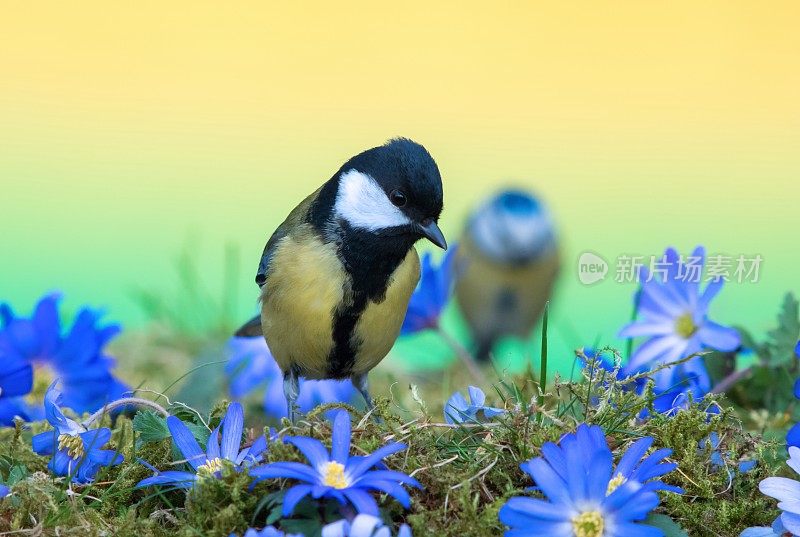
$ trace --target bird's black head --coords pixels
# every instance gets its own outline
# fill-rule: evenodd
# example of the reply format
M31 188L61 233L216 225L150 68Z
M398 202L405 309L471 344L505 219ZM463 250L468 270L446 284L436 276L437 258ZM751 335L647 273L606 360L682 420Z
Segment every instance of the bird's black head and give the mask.
M342 166L332 180L337 184L336 195L332 209L333 217L344 221L352 228L388 237L405 237L411 244L421 238L426 238L441 248L447 248L445 239L437 224L443 207L443 193L440 172L434 160L422 145L404 138L396 138L381 146L367 150L352 158Z

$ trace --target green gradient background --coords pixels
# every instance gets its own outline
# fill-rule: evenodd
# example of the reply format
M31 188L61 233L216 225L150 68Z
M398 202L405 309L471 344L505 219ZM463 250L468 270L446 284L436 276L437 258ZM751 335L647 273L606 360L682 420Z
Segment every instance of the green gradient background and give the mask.
M234 243L242 254L236 306L243 319L255 309L256 286L251 282L263 244L287 212L352 154L399 134L423 142L437 159L445 181L446 205L442 226L452 241L471 206L498 186L512 183L535 189L551 204L562 232L565 266L552 314L553 353L565 358L573 347L599 339L609 343L630 314L632 286L607 281L589 288L577 283L577 254L588 249L612 259L620 254L658 254L669 244L684 251L703 243L712 253L761 254L765 259L760 283L728 286L711 311L720 320L762 331L771 325L783 292L798 291L798 173L800 169L800 15L797 2L723 2L540 2L499 4L414 2L394 5L236 2L225 8L213 3L145 2L129 7L99 2L25 4L6 1L0 23L0 208L0 297L26 312L45 290L62 289L69 309L87 303L106 307L110 317L134 328L147 321L131 297L134 288L173 290L179 286L173 264L181 248L190 247L209 289L221 288L225 243Z

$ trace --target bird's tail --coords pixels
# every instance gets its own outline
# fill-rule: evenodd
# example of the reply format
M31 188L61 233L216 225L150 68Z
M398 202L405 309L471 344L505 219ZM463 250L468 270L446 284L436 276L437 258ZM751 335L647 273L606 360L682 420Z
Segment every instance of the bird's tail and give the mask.
M239 328L235 333L235 337L263 337L262 327L261 322L260 315L256 315Z

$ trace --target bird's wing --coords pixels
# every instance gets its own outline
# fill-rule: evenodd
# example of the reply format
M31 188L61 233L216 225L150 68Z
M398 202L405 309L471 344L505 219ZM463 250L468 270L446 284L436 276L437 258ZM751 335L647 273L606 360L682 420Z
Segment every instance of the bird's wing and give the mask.
M270 262L280 242L306 221L313 201L319 193L319 189L301 202L287 217L283 223L273 232L264 249L260 260L257 274L255 279L260 288L267 283L270 271ZM256 315L237 330L235 334L236 337L262 337L262 328L260 315Z
M306 198L299 204L292 211L278 228L274 232L266 244L261 257L256 278L256 283L261 287L265 284L268 278L270 269L270 261L276 250L279 243L294 230L307 220L309 211L313 202L317 197L321 188Z

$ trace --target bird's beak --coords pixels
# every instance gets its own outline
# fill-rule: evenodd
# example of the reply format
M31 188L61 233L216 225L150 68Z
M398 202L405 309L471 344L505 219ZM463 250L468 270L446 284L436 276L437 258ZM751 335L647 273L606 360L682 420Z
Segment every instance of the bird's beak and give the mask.
M431 220L430 221L419 224L419 229L423 236L429 240L434 244L444 250L448 250L447 242L442 232L435 221Z

